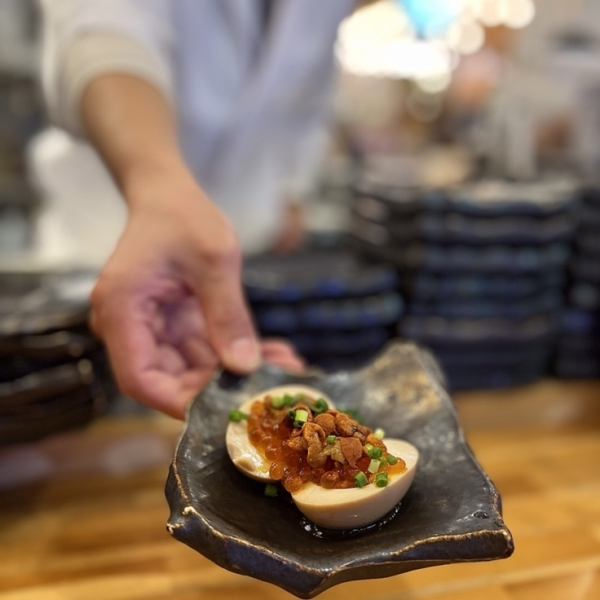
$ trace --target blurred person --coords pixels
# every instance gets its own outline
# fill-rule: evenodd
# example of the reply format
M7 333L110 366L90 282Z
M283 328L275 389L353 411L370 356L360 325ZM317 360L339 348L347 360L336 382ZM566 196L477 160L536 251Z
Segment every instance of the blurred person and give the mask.
M218 364L240 373L251 372L265 359L291 369L302 368L301 360L283 342L259 342L243 294L241 282L241 248L256 251L275 246L294 246L297 226L278 237L285 221L286 199L301 196L318 165L334 74L333 48L339 23L353 9L353 0L41 0L44 15L43 84L50 116L55 123L76 136L85 137L103 158L128 206L126 227L92 294L92 326L106 344L121 391L150 406L180 418L193 395L209 382Z

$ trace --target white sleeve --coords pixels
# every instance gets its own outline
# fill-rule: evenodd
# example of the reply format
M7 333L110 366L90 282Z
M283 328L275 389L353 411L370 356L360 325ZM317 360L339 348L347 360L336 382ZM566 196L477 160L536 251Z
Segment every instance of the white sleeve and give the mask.
M295 59L305 66L288 87L277 81L274 93L283 96L277 88L285 86L284 97L291 107L282 126L286 138L281 150L285 181L284 193L299 200L312 190L322 165L329 133L328 128L333 116L333 99L338 70L334 49L340 21L353 9L356 0L336 0L330 3L319 0L301 0L296 4L303 4L303 9L285 31L287 35L287 45L297 45L302 50L290 52L288 64L289 71L293 73ZM316 32L309 45L306 40L306 29ZM282 82L286 75L282 74ZM311 64L308 57L313 59Z
M321 170L330 132L329 127L329 115L321 113L313 119L306 122L304 128L298 128L295 134L295 142L282 149L282 153L285 158L286 175L284 181L284 193L287 199L296 202L302 202L312 192Z
M94 78L103 73L116 72L136 75L161 89L168 98L172 98L171 50L173 35L169 0L40 0L43 18L42 82L50 119L56 124L79 136L82 132L79 109L81 96L85 88Z
M286 143L281 149L285 175L284 184L284 192L287 197L295 201L303 201L312 191L320 173L330 134L330 127L333 115L333 86L334 76L333 72L315 82L316 84L310 92L311 102L306 104L312 107L312 110L299 111L297 115L291 117L285 127Z

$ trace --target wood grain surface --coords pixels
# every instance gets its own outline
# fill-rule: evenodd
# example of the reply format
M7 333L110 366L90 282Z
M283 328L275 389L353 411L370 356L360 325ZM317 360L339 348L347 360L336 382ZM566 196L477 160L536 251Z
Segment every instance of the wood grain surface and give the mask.
M219 600L224 599L281 600L293 597L271 585L229 573L170 538L164 528L168 510L162 491L170 457L181 425L162 416L106 417L85 431L68 434L38 444L0 451L0 599L5 600ZM343 584L320 595L323 600L420 600L596 600L600 595L600 383L558 383L547 381L530 387L503 392L462 394L456 399L468 439L503 494L505 519L515 537L516 553L506 561L436 567L390 578Z

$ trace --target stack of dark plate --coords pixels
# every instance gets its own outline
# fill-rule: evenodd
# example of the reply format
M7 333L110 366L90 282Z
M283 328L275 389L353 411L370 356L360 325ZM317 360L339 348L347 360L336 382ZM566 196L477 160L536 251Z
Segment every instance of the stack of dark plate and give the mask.
M563 286L575 221L575 204L572 186L563 181L523 184L493 181L474 183L450 190L407 189L371 176L359 184L353 209L352 232L359 246L366 254L392 263L399 269L407 306L406 315L400 325L400 334L432 349L446 371L450 385L455 389L502 387L521 384L542 376L546 371L563 304Z
M88 297L94 277L83 273L59 274L0 274L0 444L10 444L35 440L50 434L83 425L105 410L112 389L102 348L87 329Z
M38 197L26 180L26 148L29 141L43 124L43 106L40 98L38 82L33 74L22 75L8 72L0 66L0 258L25 252L31 243L34 232L34 216L39 204Z
M369 264L358 260L352 253L342 250L308 250L298 254L286 256L265 255L251 259L247 262L244 275L246 290L259 331L263 337L285 338L293 343L299 353L311 364L326 369L348 368L368 362L394 334L394 330L403 309L402 299L398 291L398 280L395 270L386 266Z
M569 272L569 283L567 295L567 307L562 322L562 329L558 344L555 364L556 372L562 378L600 378L600 186L589 186L582 191L578 208L578 221Z

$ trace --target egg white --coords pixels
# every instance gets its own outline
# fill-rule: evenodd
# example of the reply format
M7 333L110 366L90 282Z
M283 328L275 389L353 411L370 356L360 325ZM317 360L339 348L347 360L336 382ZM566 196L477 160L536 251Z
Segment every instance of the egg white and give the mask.
M365 526L378 520L394 508L406 493L413 481L420 453L413 445L403 440L395 439L383 439L389 453L402 459L406 465L406 470L401 473L390 473L387 487L380 488L373 484L369 484L363 488L327 489L312 483L305 484L299 491L292 494L292 499L301 512L314 523L323 527L334 529L350 529Z

